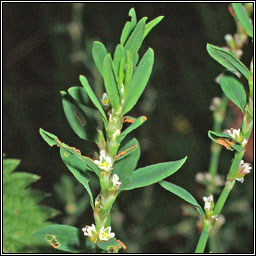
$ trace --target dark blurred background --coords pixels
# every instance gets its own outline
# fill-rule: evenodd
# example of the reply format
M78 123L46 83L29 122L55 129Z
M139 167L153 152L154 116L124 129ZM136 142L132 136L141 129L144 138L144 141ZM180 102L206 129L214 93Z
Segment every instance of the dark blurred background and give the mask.
M136 106L129 114L135 116L146 115L149 121L132 133L141 144L141 157L137 167L189 157L183 167L168 180L185 188L193 194L202 206L206 188L195 182L195 174L207 171L210 153L210 141L207 135L208 130L212 128L212 114L208 109L213 97L221 95L221 90L214 80L224 69L207 54L206 47L207 42L220 46L225 46L224 36L228 33L232 34L236 32L236 25L228 10L229 3L131 3L3 3L3 151L9 157L22 159L20 170L34 173L40 175L42 179L33 187L53 194L44 203L61 210L62 214L53 220L59 223L68 224L80 227L93 222L87 195L65 167L56 148L50 148L42 139L39 134L40 127L56 135L67 144L79 148L84 155L92 155L96 149L95 145L80 140L73 132L65 118L59 92L80 84L78 77L82 74L87 76L97 95L101 97L103 90L102 81L92 60L91 45L94 40L102 41L110 52L114 52L114 47L118 44L123 26L128 19L129 8L135 7L138 19L147 15L150 20L163 14L165 18L146 38L140 51L140 57L149 46L155 50L155 61L153 73L146 90ZM184 215L184 202L157 185L122 193L115 206L112 218L113 226L118 238L128 246L127 252L148 253L188 253L194 251L199 235L196 225L198 218ZM235 253L249 253L253 251L253 173L245 178L244 184L237 184L232 192L223 212L227 221L218 233L219 244L218 252ZM233 153L224 149L221 155L219 172L223 175L227 173ZM242 60L248 67L252 53L251 42L245 46ZM229 114L224 126L228 129L237 118L236 114L229 108Z

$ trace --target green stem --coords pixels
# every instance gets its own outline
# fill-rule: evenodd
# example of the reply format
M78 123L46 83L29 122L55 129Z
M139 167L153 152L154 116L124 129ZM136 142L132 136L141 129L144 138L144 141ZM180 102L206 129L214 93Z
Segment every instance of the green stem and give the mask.
M227 180L224 188L222 191L220 196L218 200L214 209L213 215L219 215L227 199L229 194L233 188L234 184L235 184L235 180L229 181L231 180Z
M205 249L209 234L211 227L211 226L206 219L205 221L204 219L203 224L203 229L200 236L195 252L196 253L203 253Z
M222 129L222 124L224 120L226 112L227 106L227 99L225 95L223 95L221 99L221 102L218 108L213 114L213 130L219 133ZM212 181L215 177L217 172L219 160L220 152L221 154L222 147L214 142L212 142L211 145L211 151L209 167L208 171L211 175ZM210 193L214 193L215 187L212 187L210 183L207 187L207 192Z

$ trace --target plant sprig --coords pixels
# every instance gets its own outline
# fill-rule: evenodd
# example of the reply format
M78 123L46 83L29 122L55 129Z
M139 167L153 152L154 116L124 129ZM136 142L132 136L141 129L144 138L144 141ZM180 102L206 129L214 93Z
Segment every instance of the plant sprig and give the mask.
M72 129L81 139L93 142L97 144L99 151L97 160L82 155L79 150L64 143L55 135L40 129L41 137L51 146L56 146L60 148L60 156L67 167L84 187L89 195L94 218L95 224L86 223L85 227L80 230L74 227L62 225L57 225L46 227L38 231L35 236L44 241L48 235L61 245L56 249L71 252L84 252L93 248L97 250L118 252L120 248L125 248L124 244L115 238L115 233L111 232L111 222L110 213L117 196L123 191L147 186L158 182L175 173L184 163L186 158L180 160L152 165L135 170L140 155L139 142L134 138L127 142L123 142L126 136L145 122L147 118L144 116L137 118L126 115L137 103L145 89L153 69L154 57L154 50L149 48L139 61L138 52L146 36L163 18L163 15L147 23L147 16L138 21L133 7L129 12L132 21L127 21L121 33L120 43L116 46L114 54L109 53L103 43L98 41L93 43L92 55L97 68L104 82L105 90L102 99L98 99L94 92L93 88L85 76L80 75L79 79L83 87L72 87L66 92L61 92L63 106L66 117ZM97 176L100 186L100 192L95 198L90 188L90 177L93 173ZM78 245L79 238L84 233L83 243ZM124 130L122 125L126 122L130 123L129 127Z

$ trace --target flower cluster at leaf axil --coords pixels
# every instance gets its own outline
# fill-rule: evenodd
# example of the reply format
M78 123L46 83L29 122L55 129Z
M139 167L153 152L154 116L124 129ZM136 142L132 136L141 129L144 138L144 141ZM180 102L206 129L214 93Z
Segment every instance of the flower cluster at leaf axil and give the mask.
M245 148L246 144L247 144L247 140L242 136L240 129L236 129L230 128L232 129L227 129L225 132L237 141L241 143L243 148Z
M100 153L100 159L98 160L94 160L94 163L97 164L100 169L108 172L112 170L113 169L113 165L112 158L106 155L106 152L103 150L101 150Z
M108 241L110 239L115 237L115 233L111 232L111 228L110 226L106 228L102 227L100 229L98 233L94 224L90 225L92 226L86 226L81 230L84 232L84 236L87 236L90 240L91 242L95 243L101 241Z
M237 177L235 179L240 182L243 183L244 179L244 177L245 175L250 173L250 171L252 168L249 163L245 163L242 159L240 162L239 168L237 173Z

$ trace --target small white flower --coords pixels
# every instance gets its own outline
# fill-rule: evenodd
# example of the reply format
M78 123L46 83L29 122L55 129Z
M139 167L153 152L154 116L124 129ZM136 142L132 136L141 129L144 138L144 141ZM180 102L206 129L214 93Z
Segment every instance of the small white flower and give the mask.
M204 173L200 172L196 174L195 179L198 183L202 183L204 179L205 175Z
M121 181L120 183L119 178L117 174L114 174L112 177L112 182L115 187L119 188L120 184L121 186Z
M103 106L105 107L109 107L110 105L110 103L108 95L105 93L104 92L101 100Z
M233 38L231 34L226 34L224 38L228 43L230 41L233 40Z
M241 140L240 129L236 129L230 128L232 129L227 129L225 132L236 140L239 141Z
M215 82L219 84L220 84L220 78L225 74L222 73L220 74L215 78Z
M203 197L203 199L205 203L204 208L206 211L210 211L211 209L212 204L213 200L213 195L211 194L207 197Z
M94 160L94 163L98 165L100 169L107 171L109 171L113 169L113 165L111 157L107 156L105 151L103 150L101 150L100 153L100 160Z
M241 159L238 171L237 176L235 179L240 182L243 183L244 179L244 177L245 175L250 173L250 171L252 168L249 163L246 163L242 160Z
M244 178L243 177L241 178L236 178L234 179L242 183L244 182Z
M83 228L82 229L83 233L84 231L84 236L92 237L93 235L93 233L97 233L96 230L96 228L94 224L91 225L93 226L86 226Z
M250 171L252 168L249 163L244 163L243 159L242 161L241 159L239 168L240 174L246 174L250 173Z
M209 108L211 111L216 111L214 110L218 109L219 106L221 102L221 99L218 97L214 97L212 100L212 102Z
M110 226L106 228L102 227L99 232L99 240L104 241L106 241L114 237L115 237L115 233L111 232L111 228Z

